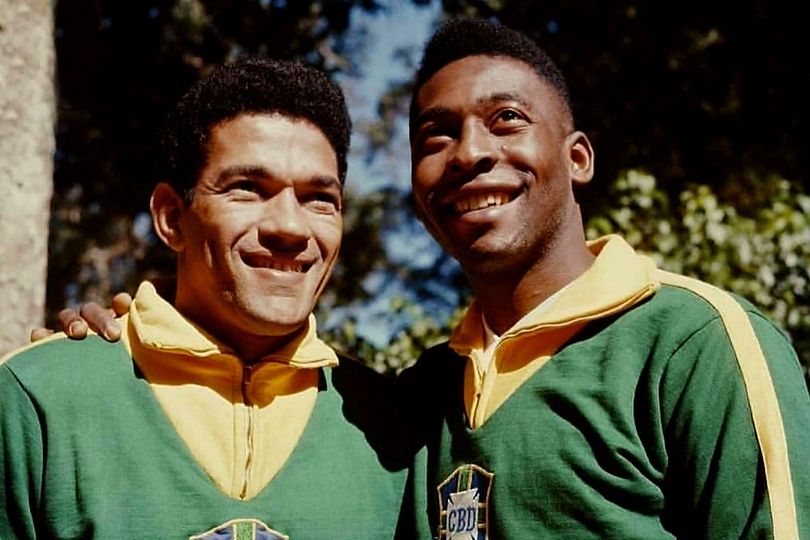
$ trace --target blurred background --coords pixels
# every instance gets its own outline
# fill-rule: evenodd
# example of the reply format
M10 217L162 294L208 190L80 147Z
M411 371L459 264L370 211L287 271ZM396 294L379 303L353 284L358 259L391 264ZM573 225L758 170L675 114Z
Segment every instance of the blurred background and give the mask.
M469 298L460 270L431 240L413 214L410 200L407 119L411 79L425 40L439 21L451 15L468 15L499 20L532 36L558 62L570 85L578 127L588 134L596 150L597 175L579 195L590 237L617 231L667 269L698 277L743 296L764 310L790 335L805 367L810 364L810 179L803 158L809 148L810 26L788 3L771 0L743 0L733 5L711 2L598 1L278 0L59 0L50 13L31 12L28 16L49 17L55 50L55 144L53 154L53 195L48 213L46 320L54 328L57 310L91 299L105 304L116 291L133 291L142 278L172 274L173 260L153 234L146 208L155 178L153 164L158 126L174 102L196 79L216 65L252 52L297 59L326 69L346 92L355 127L346 196L346 230L339 265L318 309L319 326L338 347L383 371L395 371L412 362L421 350L442 338ZM0 220L13 220L15 210L6 200ZM0 265L13 265L16 254L5 248ZM12 29L0 12L0 39Z

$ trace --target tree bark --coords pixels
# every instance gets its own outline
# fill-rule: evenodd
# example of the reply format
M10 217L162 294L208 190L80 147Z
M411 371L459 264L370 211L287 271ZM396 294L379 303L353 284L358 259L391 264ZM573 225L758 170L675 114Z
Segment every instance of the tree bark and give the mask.
M43 324L46 284L49 208L53 187L52 178L53 168L55 101L54 81L53 9L51 0L0 0L0 199L0 318L0 354L27 343L30 329Z

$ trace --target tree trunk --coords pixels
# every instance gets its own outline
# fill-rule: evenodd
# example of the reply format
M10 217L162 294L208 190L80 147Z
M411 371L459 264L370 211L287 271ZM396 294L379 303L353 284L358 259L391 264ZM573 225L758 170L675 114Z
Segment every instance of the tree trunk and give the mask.
M55 101L53 77L54 71L53 17L51 0L0 0L0 199L0 331L0 354L27 343L30 329L43 323L46 283L49 207L52 191L52 157L54 149L54 121Z

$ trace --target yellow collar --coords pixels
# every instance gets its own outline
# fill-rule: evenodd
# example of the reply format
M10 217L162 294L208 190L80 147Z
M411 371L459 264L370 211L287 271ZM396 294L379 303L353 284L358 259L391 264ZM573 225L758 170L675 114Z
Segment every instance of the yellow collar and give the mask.
M128 321L129 331L125 333L126 341L137 341L139 349L165 354L179 354L186 357L207 358L226 356L235 357L233 350L184 317L168 302L160 296L150 282L144 281L139 287L129 312ZM335 366L339 363L335 352L318 337L314 315L310 315L305 329L294 339L281 348L262 359L260 363L270 362L287 364L293 367L304 368L313 368Z
M533 333L549 329L561 328L614 314L625 310L651 295L657 290L660 284L655 275L656 267L653 261L647 257L639 255L619 236L610 235L588 243L588 249L597 257L590 268L567 286L560 296L549 309L538 309L531 311L501 336L502 340L529 332ZM478 303L474 300L459 324L453 331L449 346L460 355L468 355L473 349L483 349L482 317Z

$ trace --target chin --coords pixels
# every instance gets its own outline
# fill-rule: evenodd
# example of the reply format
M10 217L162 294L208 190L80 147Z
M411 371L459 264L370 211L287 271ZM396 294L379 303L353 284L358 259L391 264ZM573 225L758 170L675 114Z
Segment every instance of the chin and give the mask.
M276 336L289 334L296 331L307 323L310 312L302 308L302 302L290 302L295 305L273 305L272 301L261 303L253 301L253 305L243 306L241 319L259 335L271 335Z

